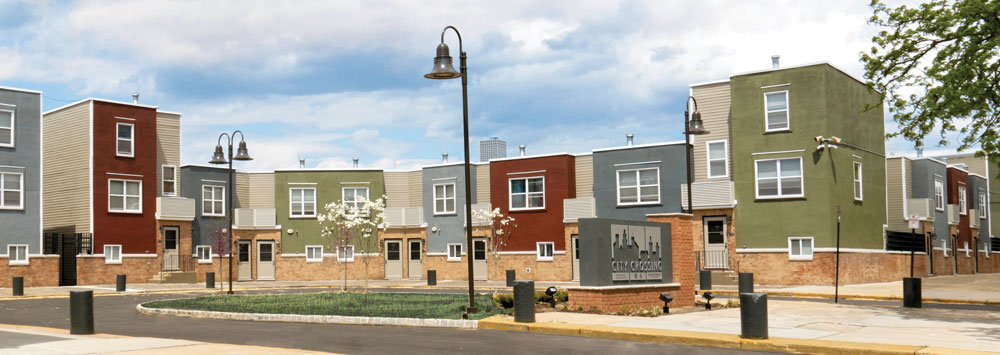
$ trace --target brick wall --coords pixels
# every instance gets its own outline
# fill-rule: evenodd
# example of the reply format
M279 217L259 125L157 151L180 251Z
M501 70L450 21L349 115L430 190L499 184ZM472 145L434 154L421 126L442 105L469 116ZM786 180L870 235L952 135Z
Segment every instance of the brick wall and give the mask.
M694 295L694 261L692 237L698 234L691 214L667 214L647 217L647 221L671 223L672 268L673 282L681 284L678 292L672 293L675 298L671 305L681 307L695 304Z
M343 265L347 264L347 280L364 280L365 265L361 258L369 258L368 275L368 280L384 280L384 260L382 255L366 255L356 254L353 262L338 262L336 256L330 255L325 255L322 262L307 262L304 256L287 257L279 255L276 259L276 280L287 281L343 280Z
M106 285L116 283L116 274L126 274L128 283L146 283L156 274L161 270L161 259L157 257L136 257L122 256L122 264L106 264L104 256L78 256L76 261L77 265L77 285Z
M681 287L651 286L649 287L631 288L569 288L570 296L568 303L570 308L575 309L581 307L585 310L591 310L595 309L603 313L622 313L630 309L639 308L647 309L654 308L660 308L665 304L658 299L661 292L669 292L676 298L670 303L671 307L694 306L693 289L689 297L680 297L684 292Z
M12 278L18 276L24 278L24 287L58 286L59 282L59 257L55 255L47 255L45 256L29 256L29 265L9 265L8 257L0 257L0 287L8 288L12 286Z

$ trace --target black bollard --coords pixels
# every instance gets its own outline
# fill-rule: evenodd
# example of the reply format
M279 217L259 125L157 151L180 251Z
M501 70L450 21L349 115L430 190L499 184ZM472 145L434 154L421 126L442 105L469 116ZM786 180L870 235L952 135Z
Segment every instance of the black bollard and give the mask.
M922 308L922 292L921 285L922 281L921 278L911 278L904 278L903 281L904 294L903 301L903 306L910 308Z
M764 293L739 293L740 303L741 331L741 338L760 339L768 339L767 295Z
M70 334L94 334L93 290L85 291L70 291L70 301L71 325Z
M515 281L513 286L514 304L514 314L515 322L524 323L535 323L535 294L534 281Z
M215 288L215 273L213 272L206 272L206 288Z
M437 284L436 277L436 270L428 270L427 273L427 285L430 286L434 286Z
M700 281L699 286L700 290L712 290L711 271L709 270L699 270Z
M119 292L124 292L126 289L126 275L122 274L118 274L116 277L116 291Z
M24 281L23 277L18 276L13 278L12 283L12 296L24 296Z
M753 273L744 273L742 272L738 274L738 288L740 294L745 293L754 293L753 278Z
M516 270L506 270L506 285L507 287L511 287L513 286L516 279Z

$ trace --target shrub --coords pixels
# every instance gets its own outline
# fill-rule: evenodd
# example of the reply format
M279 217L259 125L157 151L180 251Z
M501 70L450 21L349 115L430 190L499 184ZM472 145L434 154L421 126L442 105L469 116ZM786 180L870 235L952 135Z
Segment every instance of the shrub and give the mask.
M544 292L535 292L534 298L536 303L543 302L547 303L551 301L554 297L546 295Z
M568 294L569 294L568 290L564 289L560 290L559 290L555 293L554 298L559 302L567 302L568 300Z
M513 294L498 294L493 295L493 301L499 306L505 309L511 309L514 305L514 298Z

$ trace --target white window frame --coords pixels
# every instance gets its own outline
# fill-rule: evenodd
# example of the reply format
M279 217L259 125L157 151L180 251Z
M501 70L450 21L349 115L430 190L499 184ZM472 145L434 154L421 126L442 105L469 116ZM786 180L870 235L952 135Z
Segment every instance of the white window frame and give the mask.
M161 165L161 194L164 196L177 196L177 191L178 187L176 182L177 180L177 169L176 165L166 164ZM173 187L173 191L169 192L165 189L167 181L171 183ZM168 179L168 174L164 173L166 168L171 168L173 172Z
M456 214L457 208L457 192L455 183L447 183L443 184L433 184L433 209L435 215L443 215ZM444 211L439 211L437 207L437 202L440 200L444 202ZM438 196L436 188L440 186L444 188L444 196ZM453 191L452 197L450 198L447 197L447 189L450 185ZM447 210L447 204L448 200L452 200L453 204L452 203L453 208L451 211Z
M7 247L8 265L29 265L30 261L29 250L29 246L26 244L8 244ZM18 250L23 248L23 253Z
M788 248L789 260L813 260L815 251L814 237L788 237ZM801 242L806 240L808 240L810 245L810 253L807 255L801 254L802 246ZM792 247L793 241L799 241L799 245L800 255L794 255L792 251Z
M317 215L317 205L316 201L318 198L317 189L313 187L293 187L289 189L289 218L315 218ZM292 200L292 195L295 194L296 190L300 190L302 195L301 202L300 202L302 214L300 215L294 215L292 206L296 203ZM313 190L313 208L311 212L307 214L305 208L306 203L304 190Z
M789 90L780 91L764 92L764 99L765 119L764 124L765 132L771 132L790 131L790 109ZM777 110L769 111L767 107L767 96L774 94L784 94L785 96L786 107L782 110ZM779 112L784 110L786 114L786 126L783 128L770 129L769 120L769 114L773 112Z
M344 246L337 246L337 258L338 262L353 262L355 259L355 254L356 256L354 245L348 245ZM343 252L346 250L350 250L350 257L345 257Z
M122 245L118 244L104 244L104 250L105 264L122 264L122 255L121 253L122 249Z
M863 201L863 166L861 162L854 162L853 165L852 174L854 174L854 199L857 201Z
M802 157L791 157L787 158L763 159L754 161L754 171L755 195L756 199L776 199L799 198L805 197L805 185L803 161ZM799 174L801 193L795 194L783 195L782 192L781 180L792 176L785 177L781 175L781 160L798 160L800 171L800 176ZM759 193L759 173L758 171L759 163L769 161L777 161L776 168L777 177L773 178L777 180L777 195L769 196L761 196Z
M935 210L940 211L944 211L946 202L944 192L944 182L936 178L934 181L935 206Z
M462 257L464 253L463 246L461 243L447 243L448 254L447 261L461 261ZM457 248L457 255L453 254L454 248Z
M716 140L706 142L706 171L708 178L724 178L728 177L728 168L729 164L728 157L728 140ZM712 175L711 162L721 160L724 162L724 170L722 175ZM723 157L713 159L711 156L711 145L723 143Z
M205 216L222 217L226 216L226 212L227 208L226 203L226 193L225 186L217 185L202 185L201 193L202 201L201 200L202 215ZM220 201L214 199L216 189L222 189L222 211L212 211L211 213L205 210L205 203L210 201L214 209L215 202ZM205 199L205 193L206 189L212 189L212 199Z
M108 213L120 213L141 214L143 209L143 205L142 180L116 179L108 179ZM127 193L127 185L130 183L138 183L139 185L138 189L139 207L137 210L129 210L127 206L127 202L129 195ZM111 184L116 181L123 182L123 188L122 195L113 195L111 191ZM116 197L122 198L122 210L117 210L111 208L111 200Z
M528 177L509 178L508 182L508 197L509 211L520 211L539 210L543 210L546 208L545 185L545 176L532 176ZM525 193L514 193L512 187L512 182L516 180L524 180L525 184ZM529 180L533 179L542 179L542 191L540 192L529 190ZM532 194L542 194L542 206L538 207L530 207L530 199ZM513 197L516 195L523 195L525 196L525 207L513 207Z
M23 173L4 172L0 172L0 210L24 210L24 192L25 190ZM9 191L16 191L19 195L18 205L14 206L15 205L8 206L4 204L4 195ZM4 188L4 180L16 175L19 180L19 190L8 190Z
M967 188L964 186L958 186L958 199L959 209L960 215L967 215L968 209L967 192Z
M1 128L10 130L10 144L4 143L0 143L0 147L14 148L15 146L16 114L14 108L8 109L4 108L0 108L0 112L9 112L11 115L11 122L10 127L0 127ZM2 105L6 107L8 105ZM17 107L11 106L15 108Z
M126 157L133 158L135 155L135 149L134 145L135 137L135 128L133 123L116 122L115 136L116 142L116 156L121 157ZM130 154L125 154L121 153L120 148L122 141L127 139L122 138L118 137L120 126L126 126L130 127L130 138L126 140L129 142L130 150Z
M342 195L341 202L346 205L350 205L353 206L360 211L361 207L357 199L358 191L362 190L366 191L364 195L365 199L370 200L370 189L367 187L342 187ZM354 190L355 201L346 201L346 190ZM361 214L364 214L363 210Z
M986 219L987 213L987 208L988 204L985 191L982 190L984 189L980 189L979 194L979 215L980 219Z
M554 258L554 253L555 251L554 246L554 242L536 242L536 251L537 261L552 261Z
M616 171L616 189L617 201L619 206L650 205L659 204L661 191L660 186L660 174L659 167L655 167L651 168L622 169ZM656 174L656 185L642 185L640 179L640 171L655 170ZM651 187L653 186L657 187L656 200L654 201L642 201L641 191L642 187ZM621 190L624 188L634 188L636 191L636 196L637 202L622 202L621 197ZM636 184L638 185L625 187L622 186L620 177L622 173L628 173L630 172L634 172L636 177Z
M323 260L324 247L321 245L305 245L306 262L322 262ZM340 260L340 256L338 254L338 260ZM310 253L311 249L314 252ZM352 260L353 258L353 252L352 254Z
M196 252L197 260L198 264L211 264L213 261L213 257L212 250L211 246L207 245L197 245L196 248ZM203 250L208 251L203 255ZM208 258L203 258L204 255L207 255Z

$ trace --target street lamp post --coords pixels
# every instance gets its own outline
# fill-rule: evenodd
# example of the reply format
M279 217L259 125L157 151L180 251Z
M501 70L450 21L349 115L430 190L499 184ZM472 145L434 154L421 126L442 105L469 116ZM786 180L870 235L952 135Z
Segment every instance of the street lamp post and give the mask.
M232 276L232 255L235 250L232 239L234 210L233 201L234 179L234 172L232 164L234 160L247 161L252 160L247 151L244 135L241 131L237 130L231 134L223 132L218 139L214 154L210 163L213 164L228 164L229 172L229 182L227 187L228 193L228 223L227 244L230 248L228 260L229 265L228 276L229 287L228 294L233 294ZM241 137L236 156L233 156L233 143L237 132ZM224 136L227 139L228 157L223 153L221 141Z
M697 108L697 104L696 100L693 96L689 96L688 100L686 100L686 107L684 115L685 121L684 127L685 129L687 174L687 213L693 213L692 200L692 149L690 139L690 135L703 135L711 132L705 130L700 113ZM689 116L688 106L693 102L694 104L694 112Z
M468 104L467 81L466 53L463 49L461 35L455 26L446 26L441 33L441 41L438 47L432 71L423 77L430 79L448 79L461 78L462 84L463 110L465 168L465 196L466 206L465 210L466 230L466 240L468 260L469 306L465 315L466 319L470 314L479 312L475 304L474 287L473 262L474 254L472 227L473 223L471 210L470 163ZM458 37L460 48L460 72L456 72L452 65L452 61L447 44L444 43L444 36L448 29L452 29Z

